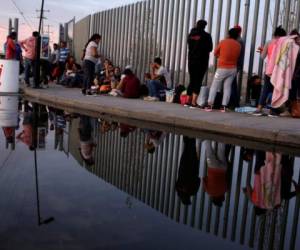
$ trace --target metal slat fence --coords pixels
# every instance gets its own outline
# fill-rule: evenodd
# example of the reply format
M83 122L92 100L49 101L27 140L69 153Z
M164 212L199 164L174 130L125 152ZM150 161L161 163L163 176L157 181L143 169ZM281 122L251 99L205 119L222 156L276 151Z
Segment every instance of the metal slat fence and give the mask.
M272 32L277 25L281 24L289 31L294 28L299 28L300 0L276 0L272 1L266 0L201 0L148 0L96 13L81 20L75 24L75 35L74 33L76 59L79 60L82 49L89 36L95 32L100 33L103 37L100 49L103 56L112 60L115 65L123 68L127 65L132 65L138 76L143 80L144 73L149 71L149 64L155 56L160 56L163 60L164 65L170 70L174 85L181 84L187 85L189 81L187 69L187 35L189 31L195 24L196 20L204 17L208 22L207 30L212 34L215 45L226 36L228 28L238 24L243 28L242 36L246 45L244 68L243 74L240 74L239 81L240 91L245 98L247 90L247 80L254 74L263 75L263 64L259 56L256 52L256 48L272 38ZM215 67L215 59L211 53L208 84L211 83Z

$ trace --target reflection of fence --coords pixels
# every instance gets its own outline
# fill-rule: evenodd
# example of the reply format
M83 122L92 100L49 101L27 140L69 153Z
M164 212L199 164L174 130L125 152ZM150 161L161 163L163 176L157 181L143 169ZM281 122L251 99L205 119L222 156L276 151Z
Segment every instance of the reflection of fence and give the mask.
M243 37L246 43L245 71L250 75L254 72L262 73L263 64L259 61L259 57L255 51L258 46L265 43L266 39L271 38L272 28L281 23L286 29L299 28L300 4L298 0L276 0L272 1L268 0L263 1L259 0L201 0L150 0L96 13L76 23L75 36L77 59L84 44L83 39L87 40L88 36L92 33L97 32L103 35L103 40L101 44L101 51L104 56L111 58L115 64L123 67L127 64L132 64L140 77L148 70L148 65L154 56L160 56L164 59L164 63L171 71L175 83L183 83L188 81L186 61L187 57L186 41L189 30L200 17L208 20L208 31L212 33L215 44L226 35L228 28L240 22L244 32ZM213 63L213 57L210 62Z
M182 205L175 191L175 184L178 174L179 161L183 150L183 137L168 133L153 155L147 153L144 147L145 134L138 128L126 138L121 138L119 129L99 135L99 127L95 125L95 140L97 144L96 163L94 167L87 169L96 175L167 216L178 222L235 242L252 247L256 246L260 249L295 249L299 215L300 201L299 197L283 203L282 209L259 218L253 213L253 208L241 190L253 179L253 162L247 163L243 161L241 149L233 146L230 157L233 162L233 167L230 176L231 181L230 188L226 195L223 207L215 207L201 185L197 195L192 198L192 203L189 207ZM207 169L204 150L201 141L197 139L200 159L200 177L205 176ZM294 167L295 176L299 176L298 158Z

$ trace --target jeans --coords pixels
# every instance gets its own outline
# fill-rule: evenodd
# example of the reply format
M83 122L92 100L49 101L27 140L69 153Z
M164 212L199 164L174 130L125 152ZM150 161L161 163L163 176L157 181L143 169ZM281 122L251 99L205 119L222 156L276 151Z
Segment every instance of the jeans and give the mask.
M85 90L90 89L93 84L95 71L95 63L92 63L94 62L88 60L84 60L83 68L84 74L84 87L83 87Z
M146 83L147 86L149 91L149 96L154 97L160 98L160 92L161 90L165 90L166 88L167 87L158 80L148 80Z
M263 89L261 93L261 95L259 101L259 105L264 106L267 104L267 102L266 104L268 98L273 92L274 88L271 82L271 80L269 76L265 75Z
M209 104L213 105L216 97L217 91L221 89L221 85L224 81L223 95L222 106L227 106L229 102L231 93L231 86L233 81L236 76L237 72L237 68L227 69L222 69L218 68L215 74L215 75L210 91L208 101Z
M24 61L25 67L25 76L24 81L25 79L25 84L30 85L30 78L31 70L35 69L34 68L34 60L32 60L27 58L26 57Z

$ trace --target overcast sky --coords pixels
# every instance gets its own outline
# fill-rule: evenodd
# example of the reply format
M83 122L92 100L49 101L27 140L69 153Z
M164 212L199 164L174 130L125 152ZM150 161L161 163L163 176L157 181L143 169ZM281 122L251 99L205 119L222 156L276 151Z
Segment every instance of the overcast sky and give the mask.
M58 23L63 23L68 21L74 17L78 20L90 14L98 11L123 5L134 2L138 0L45 0L45 10L50 10L50 12L45 12L46 17L45 24L47 30L47 25L50 25L50 31L53 32L53 41L57 40ZM0 0L0 51L2 51L3 46L3 42L5 42L8 26L8 18L19 18L19 30L20 32L19 39L23 39L32 33L32 29L36 30L38 26L38 13L35 11L41 8L41 0ZM20 13L19 10L25 15L25 20Z

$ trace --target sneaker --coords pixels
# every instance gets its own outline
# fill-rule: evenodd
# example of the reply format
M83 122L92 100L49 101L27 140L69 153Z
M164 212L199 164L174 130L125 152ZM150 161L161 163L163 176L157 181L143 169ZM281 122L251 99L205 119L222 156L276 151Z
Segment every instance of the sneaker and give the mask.
M282 117L291 117L291 113L289 111L285 111L278 116Z
M191 109L195 109L200 108L200 106L196 104L196 105L191 104L189 107Z
M155 97L147 96L149 97L145 97L144 100L149 101L159 101L159 98Z
M220 112L225 113L227 111L225 106L223 106L220 110Z
M257 110L253 112L252 115L257 116L263 116L263 112L261 110Z
M212 112L213 111L212 106L207 106L207 108L206 106L204 110L207 112Z
M149 101L151 97L149 96L147 96L143 98L143 100L148 101Z
M278 116L280 115L275 112L271 110L268 116L269 117L280 117Z

